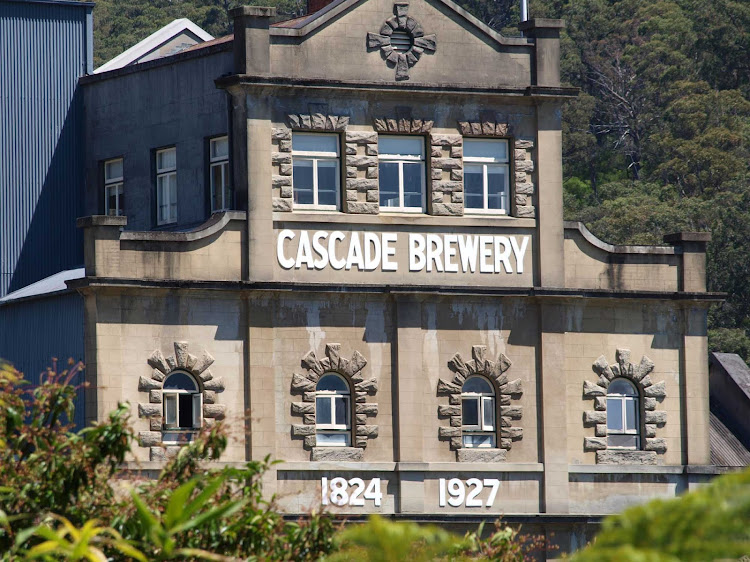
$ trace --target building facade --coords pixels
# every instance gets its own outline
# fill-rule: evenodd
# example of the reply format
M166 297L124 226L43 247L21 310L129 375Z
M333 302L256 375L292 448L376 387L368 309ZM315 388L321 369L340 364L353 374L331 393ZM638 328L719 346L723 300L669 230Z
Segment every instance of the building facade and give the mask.
M139 442L132 455L142 468L157 467L201 428L223 418L234 437L222 461L239 462L270 456L283 461L267 474L265 486L288 514L299 514L322 505L345 515L376 513L457 523L500 515L555 531L569 549L599 516L654 497L671 497L711 476L706 309L717 297L705 291L705 233L675 233L659 247L612 246L595 238L583 225L562 220L561 112L574 91L559 84L559 20L523 21L521 38L503 38L449 0L343 0L303 18L272 24L273 8L247 7L233 11L235 35L200 45L174 56L84 78L87 119L87 217L78 220L84 234L86 278L71 283L84 297L88 417L100 420L122 400L133 404Z

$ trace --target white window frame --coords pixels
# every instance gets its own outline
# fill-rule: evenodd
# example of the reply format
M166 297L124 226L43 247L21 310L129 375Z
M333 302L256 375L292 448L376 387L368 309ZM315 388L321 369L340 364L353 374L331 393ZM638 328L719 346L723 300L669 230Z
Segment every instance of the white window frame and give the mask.
M327 443L323 446L330 447L346 447L351 446L352 438L351 390L350 386L347 380L336 372L326 372L320 378L330 375L338 377L345 383L348 390L346 393L342 391L316 390L315 395L315 401L316 415L315 424L316 434L339 435L343 434L347 436L344 443ZM335 404L336 398L343 399L344 403L346 416L345 423L318 423L317 416L318 399L330 400L330 408L332 421L335 421Z
M628 395L617 393L607 393L606 397L607 403L607 417L610 412L609 406L610 400L621 402L621 413L622 417L621 421L623 430L619 430L611 429L609 425L609 417L607 420L607 436L612 435L636 435L635 446L633 447L617 446L607 445L608 450L609 449L640 450L641 443L640 426L640 398L637 387L630 380L619 378L621 379L614 379L610 384L616 380L624 380L630 384L637 395ZM635 415L634 424L635 428L628 428L627 423L627 413L626 404L633 401Z
M177 217L177 160L176 147L172 146L157 150L155 154L156 162L156 181L157 201L156 205L157 225L163 225L177 223ZM159 154L171 151L175 154L175 165L171 167L158 168ZM175 188L175 202L171 201L170 189L163 189L160 183L160 179L164 178L174 176ZM175 208L174 215L169 214L166 219L162 219L160 215L160 209L166 193L166 198L165 205L169 213L173 203Z
M198 383L195 378L188 374L180 371L180 374L184 374L192 379L195 384L197 391L190 391L182 389L170 389L162 390L163 420L163 429L171 432L190 431L199 430L202 426L202 403L203 397ZM191 428L181 427L178 425L180 416L179 403L179 395L192 395L192 412L193 424ZM168 419L168 402L174 402L175 419L172 423Z
M424 137L413 135L380 135L378 140L383 139L394 138L394 139L407 137L420 139L421 156L407 155L383 154L379 152L378 159L379 163L397 163L399 172L398 177L399 207L390 207L380 206L380 213L424 213L426 208L425 142ZM404 182L403 165L406 163L413 163L417 162L421 164L421 207L404 207Z
M335 211L339 209L340 205L341 179L341 159L340 136L335 134L298 132L294 131L292 136L329 137L335 137L336 141L336 154L322 151L292 151L292 166L294 171L294 160L309 160L313 162L313 204L302 204L294 203L294 209L329 211ZM336 183L335 187L336 201L335 205L322 205L318 203L318 164L319 160L336 162Z
M464 188L464 214L487 214L504 216L509 215L510 209L511 186L510 173L510 142L506 139L474 138L464 138L464 155L466 152L466 143L474 141L497 143L504 143L506 146L506 160L489 157L470 157L464 156L464 170L467 165L482 165L483 183L483 208L474 208L466 206L465 187ZM488 170L490 167L495 168L505 168L507 181L504 194L505 200L505 209L488 209Z
M467 392L462 391L461 395L462 437L462 443L465 448L497 448L497 414L495 402L495 395L494 390L491 395L487 393ZM463 425L463 415L464 401L474 400L477 402L478 424L474 425ZM464 435L487 435L491 437L491 444L474 447L465 445ZM490 409L491 417L493 423L489 425L485 423L485 413L488 408ZM484 377L474 376L472 378L480 378L489 384L491 390L492 388L492 383Z
M228 197L231 199L232 187L230 182L229 163L229 145L228 136L226 135L209 139L209 162L210 204L212 213L231 209L233 202L224 200ZM214 168L221 168L222 185L220 186L221 192L221 206L217 208L214 207L216 186L214 184ZM214 144L223 140L227 140L227 152L226 156L213 156L214 151L213 148Z
M121 216L123 210L121 204L121 199L124 198L124 158L112 158L104 161L104 180L105 214L109 216ZM120 161L123 174L118 177L108 177L107 172L108 165ZM110 191L113 189L117 190L115 197L115 214L111 215L109 206L110 196Z

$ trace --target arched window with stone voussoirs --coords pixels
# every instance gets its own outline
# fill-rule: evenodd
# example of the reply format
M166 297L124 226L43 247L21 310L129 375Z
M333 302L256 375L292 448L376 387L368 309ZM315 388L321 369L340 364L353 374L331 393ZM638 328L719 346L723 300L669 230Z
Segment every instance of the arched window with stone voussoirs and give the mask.
M461 395L462 432L463 448L496 448L496 411L495 392L491 383L484 376L471 376L463 383Z
M329 447L351 447L351 392L349 384L344 377L336 373L329 372L324 374L317 383L315 399L316 440L318 446Z
M163 401L163 417L165 429L180 430L200 429L202 418L202 393L199 384L193 376L185 372L175 371L168 376L164 381L162 393Z
M607 448L640 449L640 403L638 390L632 382L624 378L615 378L609 385L607 391Z

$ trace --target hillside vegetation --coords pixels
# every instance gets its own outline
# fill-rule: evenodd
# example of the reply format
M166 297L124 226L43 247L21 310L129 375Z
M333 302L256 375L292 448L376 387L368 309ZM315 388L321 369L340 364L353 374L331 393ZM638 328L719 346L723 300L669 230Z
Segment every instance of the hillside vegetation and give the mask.
M666 233L684 230L710 230L713 234L708 257L709 290L729 293L726 304L712 308L709 320L711 348L750 357L750 184L750 3L740 0L531 0L531 16L564 19L568 25L562 36L563 82L581 88L580 96L565 107L563 120L565 209L566 219L582 221L599 237L613 244L659 244ZM105 62L175 18L187 17L217 37L232 32L227 10L241 4L275 5L286 18L302 14L306 6L304 0L253 0L247 3L230 0L99 0L94 11L96 64ZM460 0L460 4L491 26L507 34L517 34L518 1Z

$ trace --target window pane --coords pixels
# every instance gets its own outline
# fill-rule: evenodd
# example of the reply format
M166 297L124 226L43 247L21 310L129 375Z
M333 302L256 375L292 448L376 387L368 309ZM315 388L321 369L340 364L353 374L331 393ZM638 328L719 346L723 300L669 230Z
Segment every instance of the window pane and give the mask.
M617 394L631 396L638 396L635 387L627 380L622 378L618 378L611 382L608 388L608 394Z
M338 161L334 161L318 160L318 205L336 205L336 199L338 172Z
M636 430L637 428L636 421L637 417L636 410L637 402L633 399L627 399L624 401L625 409L626 419L625 421L626 425L625 430Z
M175 425L177 422L177 404L176 395L172 394L164 394L164 416L166 425Z
M107 215L114 216L121 214L122 206L122 184L113 184L106 187L105 192L107 211Z
M318 446L349 446L349 434L345 432L341 432L339 433L317 433L316 440Z
M179 406L178 410L179 414L179 428L193 428L193 394L178 394Z
M483 167L476 165L467 165L464 170L464 187L465 191L464 195L465 207L468 208L480 209L484 208L483 193Z
M422 208L422 175L423 165L420 163L403 163L403 170L404 194L404 207Z
M112 160L105 163L105 181L115 180L122 178L123 174L123 159L118 159L116 160Z
M168 169L172 169L176 167L176 149L172 148L173 149L169 149L157 152L157 169L161 170Z
M390 163L380 162L379 167L380 207L399 207L399 175L397 163Z
M483 429L488 430L493 430L495 426L494 421L495 417L494 404L494 400L491 396L482 398L483 406Z
M331 402L330 397L316 397L316 423L321 424L328 425L332 423L332 419Z
M468 392L484 394L494 394L493 390L489 382L485 378L477 376L473 376L465 381L462 388L462 392Z
M345 397L341 396L336 396L334 399L335 414L334 423L338 425L346 425L348 428L348 413L347 411L348 401Z
M198 387L194 380L188 375L184 373L177 372L177 373L170 374L164 382L163 389L173 389L184 390L190 392L198 392Z
M192 394L193 403L192 407L193 415L193 420L192 425L196 428L201 428L202 404L202 397L200 393L197 394Z
M177 174L173 173L168 176L169 182L169 189L170 195L169 200L170 204L169 209L169 221L176 221L177 217L177 202L176 179L176 175Z
M294 202L297 204L306 204L310 205L314 204L313 191L313 166L314 164L312 160L306 160L294 159L293 164L293 182Z
M608 435L607 442L608 446L613 447L636 448L638 447L638 438L636 435L618 434Z
M318 382L316 388L317 391L332 391L340 393L349 393L349 387L342 377L334 374L325 374Z
M422 137L379 137L379 153L382 157L384 155L395 156L413 156L422 157L424 143Z
M295 152L324 152L329 153L334 156L338 156L338 139L336 135L321 135L299 134L293 134L292 149Z
M466 426L479 426L479 400L476 398L462 399L462 424Z
M488 448L495 447L495 440L494 435L486 434L467 434L463 436L463 441L464 447L470 448L474 448L481 447Z
M211 179L212 201L212 210L214 211L222 209L225 207L224 203L222 199L223 195L224 177L224 169L227 164L216 164L211 166Z
M609 431L623 431L622 420L623 417L622 412L622 401L617 398L609 398L607 401L607 427Z
M219 138L210 140L211 154L211 158L228 158L228 137L223 137Z
M506 192L506 188L508 180L507 168L499 166L487 166L488 188L488 200L487 209L507 209Z
M464 139L464 158L490 158L496 161L507 161L508 157L507 153L508 149L507 141L476 139Z

